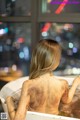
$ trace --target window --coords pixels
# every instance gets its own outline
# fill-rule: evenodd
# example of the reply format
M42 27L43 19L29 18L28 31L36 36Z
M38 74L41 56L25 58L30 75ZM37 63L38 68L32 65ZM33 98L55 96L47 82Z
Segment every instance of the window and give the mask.
M31 54L31 24L29 23L6 23L0 22L0 59L1 57L0 62L0 68L7 68L5 67L15 68L13 67L15 64L16 68L16 69L20 69L23 73L23 77L24 75L28 75L29 73L29 69Z
M27 52L29 47L30 49L29 58L29 62L30 60L32 49L36 45L37 41L41 38L54 38L54 39L59 41L59 42L62 46L63 51L62 54L62 58L61 63L59 67L56 71L56 73L61 75L60 70L63 71L67 69L68 69L75 72L66 72L62 74L80 74L78 68L80 67L79 60L80 59L79 52L79 42L80 36L79 38L80 24L80 1L78 0L66 0L66 4L64 5L63 9L60 9L60 12L59 9L60 5L62 5L63 0L34 0L34 3L33 0L0 0L0 46L0 59L1 57L0 64L0 68L2 67L9 66L13 66L11 65L15 63L18 65L17 66L25 64L25 62L28 60L25 60L23 52L22 53L24 45L28 47L28 48L25 49ZM23 75L28 74L27 70L28 70L29 66L27 67L20 66L24 68L20 68L24 71ZM48 28L47 32L42 32L43 27L47 25L45 24L48 24ZM5 50L6 51L6 55L7 57L5 59L4 51ZM3 34L4 30L5 28L6 34ZM57 15L56 12L58 9L59 13ZM17 60L14 56L17 56L18 58ZM10 41L9 45L6 44ZM18 42L22 42L23 43L18 43ZM72 47L72 48L69 47L73 46ZM16 48L19 47L19 49ZM15 49L14 50L14 51L11 50ZM27 53L26 57L28 55ZM41 35L40 33L41 30ZM74 67L73 65L74 62ZM76 71L77 68L77 73ZM12 53L13 51L13 55Z
M53 39L57 41L61 44L62 48L62 55L61 62L58 68L55 73L59 75L67 75L80 74L80 43L79 45L80 41L80 24L76 24L70 23L72 24L66 23L53 23L47 22L49 23L42 23L41 26L41 38L46 39L44 38L49 38Z
M42 0L42 8L41 9L42 13L49 13L56 14L60 14L65 13L63 14L72 13L79 13L80 11L79 7L80 9L80 0ZM75 9L74 10L74 8L75 8Z
M31 0L0 0L0 16L4 16L2 17L9 16L30 16L31 14Z

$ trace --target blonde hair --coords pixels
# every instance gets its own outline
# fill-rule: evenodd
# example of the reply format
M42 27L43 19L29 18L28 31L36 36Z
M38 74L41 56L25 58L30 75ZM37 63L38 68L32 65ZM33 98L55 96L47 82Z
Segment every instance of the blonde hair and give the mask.
M35 48L32 54L32 57L30 67L30 74L29 78L32 79L33 79L40 76L41 75L42 75L48 72L52 72L51 71L56 69L59 64L60 60L61 52L61 48L59 44L57 44L59 43L55 41L50 39L43 39L45 40L40 40L39 42Z

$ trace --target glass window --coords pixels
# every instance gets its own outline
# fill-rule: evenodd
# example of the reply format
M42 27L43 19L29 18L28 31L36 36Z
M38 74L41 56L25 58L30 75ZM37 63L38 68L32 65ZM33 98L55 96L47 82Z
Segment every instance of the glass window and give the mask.
M30 16L31 14L31 0L0 0L0 16Z
M10 68L10 70L14 71L18 69L19 70L21 70L23 76L28 75L29 73L29 69L31 54L31 24L29 23L6 23L0 22L0 70L5 70L7 73L9 68Z
M80 74L80 24L75 24L71 23L73 24L63 23L65 24L61 23L51 23L47 22L49 23L41 23L41 38L46 39L44 38L49 38L53 39L57 41L61 44L62 48L62 55L61 62L58 68L55 73L59 74L60 75L73 75Z
M69 13L80 13L80 0L42 0L42 13L51 13L56 14Z

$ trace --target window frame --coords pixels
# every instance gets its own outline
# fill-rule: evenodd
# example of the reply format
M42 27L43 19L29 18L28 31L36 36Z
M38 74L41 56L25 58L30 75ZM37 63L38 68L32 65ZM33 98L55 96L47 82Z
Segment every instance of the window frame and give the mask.
M76 23L80 23L80 13L66 13L65 15L65 13L58 15L51 13L47 14L49 13L43 13L45 14L41 13L41 10L42 0L39 0L39 16L38 21L41 22L41 21L44 22L44 21L47 22L58 22L62 23L67 22L72 23L70 22Z
M37 43L40 38L40 23L45 22L52 22L63 23L67 23L65 22L70 23L80 23L80 13L67 13L66 15L64 14L56 15L51 13L49 14L46 13L44 14L41 13L41 8L42 0L34 0L34 3L33 0L31 0L31 15L29 16L16 16L4 17L0 16L0 21L3 22L18 22L25 23L23 22L27 23L31 23L31 49L32 49L34 48L36 43Z

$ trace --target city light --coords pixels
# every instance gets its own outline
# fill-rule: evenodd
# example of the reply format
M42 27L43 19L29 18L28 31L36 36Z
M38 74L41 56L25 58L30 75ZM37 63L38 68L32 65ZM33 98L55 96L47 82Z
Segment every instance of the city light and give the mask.
M28 47L24 47L23 49L24 53L24 56L25 60L29 60L29 51Z
M4 29L0 29L0 35L3 35L5 33Z
M69 48L73 48L73 43L69 43Z
M49 3L53 0L47 0L48 4Z
M12 66L12 70L16 71L17 69L17 67L14 63Z
M8 28L7 27L4 29L5 33L8 33Z
M77 53L78 51L78 50L75 46L73 49L73 53Z
M50 29L51 25L51 23L45 23L44 27L41 29L41 32L46 32Z
M8 28L6 28L2 29L4 28L0 29L0 35L4 35L4 34L8 33Z
M48 35L48 33L47 32L43 32L41 33L43 37L49 36Z
M63 1L60 5L55 12L55 14L60 14L61 13L68 2L68 0L63 0Z
M19 56L22 60L24 57L24 52L20 52L19 55Z

